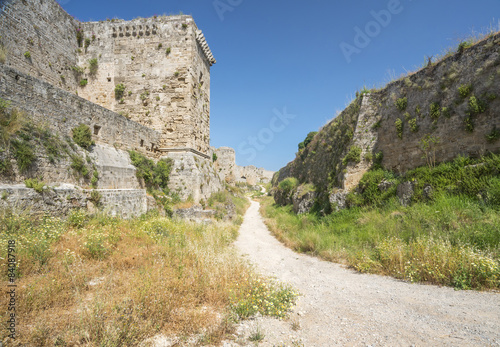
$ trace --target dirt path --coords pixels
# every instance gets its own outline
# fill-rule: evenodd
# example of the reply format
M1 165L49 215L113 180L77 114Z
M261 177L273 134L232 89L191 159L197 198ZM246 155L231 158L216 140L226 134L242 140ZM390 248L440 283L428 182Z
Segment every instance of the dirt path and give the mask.
M240 236L234 245L264 274L271 275L294 286L302 295L298 300L298 304L288 321L260 318L242 323L238 330L241 343L259 326L265 336L261 346L379 346L500 346L500 294L469 291L456 291L451 288L412 284L381 276L360 274L333 263L323 261L316 258L295 253L284 246L271 235L258 212L259 203L252 202L240 230ZM291 322L300 323L300 329L292 330L298 325Z

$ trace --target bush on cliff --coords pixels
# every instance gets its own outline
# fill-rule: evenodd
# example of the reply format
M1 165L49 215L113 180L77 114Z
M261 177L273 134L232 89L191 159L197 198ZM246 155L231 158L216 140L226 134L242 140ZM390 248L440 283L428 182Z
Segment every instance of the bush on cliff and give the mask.
M145 184L148 189L157 189L161 188L166 194L168 191L168 186L169 178L172 167L172 161L169 159L161 159L156 163L152 160L135 151L131 150L129 153L132 163L136 167L137 171L136 174L138 178L143 179Z
M72 130L73 138L74 142L84 149L88 149L88 148L95 143L92 140L92 134L90 129L87 125L83 124L80 124L80 125Z

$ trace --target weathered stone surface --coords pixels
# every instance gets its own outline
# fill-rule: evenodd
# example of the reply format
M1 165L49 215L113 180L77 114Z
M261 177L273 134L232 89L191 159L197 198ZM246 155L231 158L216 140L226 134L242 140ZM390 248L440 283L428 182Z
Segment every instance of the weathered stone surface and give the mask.
M417 182L414 181L410 182L404 182L398 185L397 190L397 196L400 202L403 206L407 206L411 203L414 193L416 183Z
M337 211L347 208L346 198L347 196L347 192L343 190L339 190L332 192L329 196L329 201L333 209Z
M292 198L293 204L293 208L294 212L298 214L302 214L310 212L310 211L314 204L317 196L317 192L313 191L311 191L304 193L303 193L299 188L295 194L294 194Z
M224 187L219 176L216 172L211 159L207 159L190 152L173 152L164 157L172 159L174 164L170 176L169 188L173 192L178 193L182 200L186 200L190 195L197 204L202 199L206 201L213 193L221 191Z
M85 190L69 184L65 184L58 187L47 187L43 192L39 193L31 188L27 188L23 185L0 185L0 195L3 197L0 200L0 209L12 208L15 210L33 214L42 214L46 213L57 216L63 216L74 209L87 209L91 196L91 190ZM145 190L125 189L97 189L101 197L99 209L112 216L116 216L127 218L140 215L147 212L147 200ZM95 206L91 205L91 209L95 209Z
M425 185L423 189L423 195L425 199L432 199L433 197L434 191L433 187L429 185Z
M67 13L54 1L32 1L11 0L0 2L0 30L1 42L7 51L5 64L14 68L26 74L30 74L61 88L74 93L77 88L78 81L74 78L71 67L77 65L77 52L78 46L76 38L77 21ZM29 59L24 56L25 52L29 52L31 56Z
M33 77L27 75L4 65L0 64L0 98L11 101L11 105L25 111L36 124L44 124L50 129L62 136L72 136L72 130L81 124L87 124L93 132L93 139L96 143L100 143L125 149L132 149L148 154L153 147L157 147L160 139L160 134L154 130L134 122L120 115Z
M180 209L176 209L173 213L175 217L196 222L205 222L215 216L215 210L204 210L201 205L196 205L189 208Z
M384 192L388 190L393 186L394 186L394 182L386 181L388 180L384 180L378 185L378 189L382 192Z
M333 120L322 128L305 149L297 154L296 159L280 170L273 181L274 187L287 177L295 177L302 183L312 183L322 192L333 188L350 190L357 186L362 176L377 159L383 168L399 173L423 166L452 160L461 154L476 157L486 153L500 151L500 141L487 141L487 136L495 129L500 129L500 107L498 70L500 65L500 34L495 34L460 53L452 55L417 72L388 84L385 88L360 96ZM468 123L474 125L467 130L465 125L470 113L468 110L471 96L478 98L486 105L484 112L472 116ZM342 160L354 145L362 151L358 162ZM458 90L461 85L472 85L471 95L459 99ZM396 100L405 98L408 102L404 110L396 108ZM422 142L428 136L432 137L429 148L425 149ZM398 118L403 126L399 134L395 124ZM431 107L437 111L431 116Z

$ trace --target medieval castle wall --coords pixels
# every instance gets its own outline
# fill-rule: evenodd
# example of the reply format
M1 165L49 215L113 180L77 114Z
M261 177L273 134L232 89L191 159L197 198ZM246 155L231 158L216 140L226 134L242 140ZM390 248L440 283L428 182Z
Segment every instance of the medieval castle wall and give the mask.
M121 114L138 123L156 130L162 135L158 150L175 149L193 149L204 154L208 153L210 140L209 128L210 116L210 66L215 62L207 46L203 49L202 44L206 44L201 33L190 16L181 16L161 17L124 21L81 23L80 29L88 44L84 44L78 55L78 66L86 70L80 78L88 80L88 85L79 87L78 94L89 100ZM96 73L91 73L89 63L90 59L97 59L98 67ZM125 88L123 95L117 95L114 88L121 83Z
M57 2L42 0L5 0L0 2L0 42L6 52L6 59L5 64L27 74L45 81L60 88L74 93L77 89L77 81L73 75L71 67L77 65L77 51L78 47L75 32L77 21L64 11Z

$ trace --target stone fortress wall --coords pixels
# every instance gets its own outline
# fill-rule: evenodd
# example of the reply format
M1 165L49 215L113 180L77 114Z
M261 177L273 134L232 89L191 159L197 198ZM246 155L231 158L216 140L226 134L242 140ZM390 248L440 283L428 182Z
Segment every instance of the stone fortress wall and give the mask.
M170 188L184 199L190 196L197 202L224 188L222 176L216 171L212 159L213 150L210 145L210 68L215 61L203 35L190 16L166 16L128 21L119 20L85 23L79 22L69 15L53 0L2 0L0 4L0 44L6 56L5 61L0 61L0 98L10 101L11 105L27 113L32 121L46 126L62 137L72 135L72 129L83 123L91 128L96 145L89 154L99 173L98 189L105 207L112 214L138 215L152 206L135 175L135 170L126 151L135 150L155 159L165 157L173 159L174 165L170 180ZM52 164L42 154L31 172L13 177L0 177L0 190L9 196L1 203L25 208L32 202L35 211L63 212L70 208L86 206L89 195L88 184L70 173L68 158ZM54 184L55 204L49 204L47 199L33 196L32 190L23 187L24 178L39 177L49 184ZM125 90L123 96L117 97L115 90L118 84L124 84ZM97 68L91 71L91 59L97 60ZM233 149L233 158L230 167L235 166ZM123 203L123 211L118 207Z
M296 159L280 170L273 181L275 185L287 177L296 177L303 183L312 183L321 191L332 195L343 194L355 187L373 164L372 160L379 153L383 154L382 167L400 173L428 164L426 159L431 158L431 164L453 160L459 155L475 157L491 152L498 153L500 149L500 140L487 138L500 130L500 34L497 33L474 45L428 66L414 73L390 83L386 87L361 96L333 120L322 128L312 141ZM328 143L328 137L340 129L351 134L350 140L343 144ZM360 147L360 162L343 163L342 160L353 146ZM484 108L476 114L472 114L469 107L473 96ZM431 138L435 141L424 151L423 140ZM404 107L396 107L398 101L406 100ZM332 149L341 145L339 157ZM468 95L460 95L460 91L468 87Z
M84 43L78 55L78 66L86 70L80 77L87 80L89 84L78 89L78 93L90 101L122 114L139 123L156 130L161 134L160 151L191 149L206 155L209 151L210 137L210 67L215 61L202 34L190 16L180 15L178 16L135 19L131 21L118 20L101 22L82 23L78 28L89 44ZM89 59L97 59L98 67L95 74L90 74ZM125 87L123 96L115 96L115 86L122 83Z
M244 167L236 165L235 156L235 149L228 147L221 147L213 150L217 157L215 164L215 168L222 180L228 183L233 183L237 182L242 183L247 183L251 185L255 185L261 183L269 183L274 175L274 172L253 166L246 166Z
M78 82L74 77L71 67L77 65L77 52L78 46L74 30L77 26L77 21L62 9L56 1L32 0L0 0L0 42L6 51L6 65L65 90L76 93ZM24 55L29 52L29 58Z

